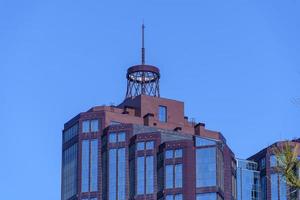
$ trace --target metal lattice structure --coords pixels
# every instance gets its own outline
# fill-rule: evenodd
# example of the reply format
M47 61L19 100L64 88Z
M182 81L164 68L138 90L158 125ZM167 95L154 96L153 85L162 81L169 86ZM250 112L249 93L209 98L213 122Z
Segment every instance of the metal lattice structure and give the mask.
M127 87L126 98L129 98L134 97L140 95L147 95L151 96L160 97L159 86L160 73L158 68L154 66L145 64L145 58L144 37L144 31L145 27L143 23L142 28L142 64L140 65L136 65L129 68L127 72Z
M151 96L160 97L159 89L159 85L160 73L158 68L154 66L148 65L135 65L137 66L130 67L127 72L127 87L126 98L134 97L140 95L147 95Z

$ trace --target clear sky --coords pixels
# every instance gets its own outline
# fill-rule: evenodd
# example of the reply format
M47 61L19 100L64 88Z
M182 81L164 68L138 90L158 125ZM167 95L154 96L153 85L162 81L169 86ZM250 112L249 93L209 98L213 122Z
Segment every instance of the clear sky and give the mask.
M123 1L111 1L107 4L100 0L70 0L28 1L0 0L0 141L0 183L1 199L60 200L61 148L61 132L64 122L93 106L113 103L118 104L124 99L126 86L125 74L128 67L140 63L140 27L144 18L146 26L146 63L158 66L161 70L161 96L184 101L186 115L206 124L207 128L221 131L227 139L228 143L238 157L245 158L277 140L300 137L300 104L295 103L300 96L300 2L296 0L261 0L179 1L175 0Z

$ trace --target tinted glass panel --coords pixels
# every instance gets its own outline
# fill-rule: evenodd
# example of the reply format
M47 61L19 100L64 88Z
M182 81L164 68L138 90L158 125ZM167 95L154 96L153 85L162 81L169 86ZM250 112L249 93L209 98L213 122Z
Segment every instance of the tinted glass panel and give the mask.
M182 194L176 194L174 200L183 200Z
M82 122L82 132L84 133L88 133L89 132L89 128L90 122L89 120L86 120Z
M275 155L271 155L270 158L270 166L272 167L276 167L277 165L277 159Z
M91 131L94 132L98 132L99 126L98 128L99 123L98 120L91 120Z
M146 143L146 149L149 150L154 149L154 142L153 141L149 141L147 142Z
M165 182L165 186L167 189L172 188L173 188L174 183L173 178L173 165L166 165L165 168L166 166L165 172L166 170Z
M144 177L144 171L145 167L144 163L145 165L144 157L137 157L137 194L144 194L145 183L143 182L145 182Z
M137 145L137 150L144 150L145 148L145 143L143 142L138 142Z
M126 170L125 153L125 148L121 148L119 149L118 150L118 200L125 200L125 196L126 180Z
M181 188L182 186L182 164L179 164L175 165L175 188Z
M154 163L153 156L147 156L146 159L146 194L152 194L154 191Z
M198 149L196 151L196 187L201 187L216 186L216 149L215 147L208 148Z
M216 141L211 140L199 137L196 137L195 140L195 144L196 142L195 146L199 147L200 146L215 145L216 143Z
M97 191L98 189L98 140L96 139L91 141L91 165L90 170L91 168L90 183L90 191Z
M165 157L166 159L170 159L173 158L173 150L166 150L165 153Z
M81 177L82 181L81 188L82 192L88 192L89 190L89 141L87 140L83 140L82 143L82 166Z
M126 138L125 132L122 132L118 133L118 142L125 142Z
M117 200L116 185L117 185L116 180L117 161L116 159L117 157L117 150L115 149L110 149L109 152L109 185L109 200Z
M175 152L175 158L181 158L182 156L182 149L176 149Z
M216 193L204 193L202 194L197 194L196 196L196 200L217 200L217 196Z
M109 143L116 143L117 141L117 137L116 133L110 133L109 136Z
M271 174L271 196L272 200L278 200L278 175L276 174Z
M166 122L167 120L167 107L163 106L159 106L159 121L162 122Z
M63 173L62 178L63 176L62 185L62 199L65 200L66 200L73 196L77 193L77 149L77 144L75 144L63 151L63 164L62 171Z

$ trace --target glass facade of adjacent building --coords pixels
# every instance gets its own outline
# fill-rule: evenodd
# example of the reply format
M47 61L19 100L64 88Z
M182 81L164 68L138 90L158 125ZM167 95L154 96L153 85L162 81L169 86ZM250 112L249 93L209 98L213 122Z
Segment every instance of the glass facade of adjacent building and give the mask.
M258 170L258 166L256 162L245 160L237 159L237 200L260 200L260 173Z

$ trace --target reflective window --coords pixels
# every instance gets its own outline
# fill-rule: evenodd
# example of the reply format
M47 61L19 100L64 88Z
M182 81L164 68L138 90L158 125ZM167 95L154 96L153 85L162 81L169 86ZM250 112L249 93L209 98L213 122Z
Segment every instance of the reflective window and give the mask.
M147 156L146 159L146 194L152 194L154 191L154 160L153 156Z
M180 158L182 157L182 149L177 149L175 150L166 150L165 153L165 159Z
M126 196L126 163L125 148L120 148L118 149L110 149L109 152L109 185L108 183L109 189L109 200L125 200Z
M146 150L149 150L154 149L154 141L147 141L146 144Z
M117 137L116 133L109 133L109 143L116 143L117 141Z
M183 195L181 194L177 194L173 195L166 195L166 198L164 199L169 200L183 200Z
M126 169L125 152L125 148L122 148L118 149L118 200L125 200L126 196Z
M182 194L177 194L175 195L174 196L174 200L183 200Z
M165 168L165 187L166 189L173 188L174 183L173 176L173 165L166 165Z
M144 175L145 165L144 157L137 157L137 194L142 194L146 193L144 191L145 185L144 187L145 182L144 177L145 179Z
M82 143L82 160L81 177L81 191L84 192L88 192L89 190L89 141L87 140L83 140Z
M175 188L181 188L182 186L182 164L179 164L175 165Z
M98 191L98 141L99 140L95 139L91 141L91 164L90 171L91 169L90 180L90 190L91 192L96 191Z
M252 200L259 200L260 198L260 173L258 169L257 163L252 161L246 160L237 159L237 191L238 195L237 196L237 200L251 199Z
M168 200L174 200L173 197L173 195L167 195L165 199Z
M126 136L125 132L121 132L119 133L118 134L118 142L125 142L126 138Z
M270 158L270 166L272 167L276 167L277 165L277 159L275 155L271 155Z
M212 145L216 145L216 141L208 139L207 139L200 137L195 137L195 145L196 147L205 146Z
M116 189L117 181L117 174L116 176L117 168L117 149L110 149L109 152L109 186L109 200L117 200L117 193Z
M276 174L271 174L271 198L272 200L276 200L280 199L278 197L278 175Z
M208 148L196 149L196 187L201 187L216 186L216 159L216 149L215 147L212 147Z
M86 120L82 122L82 132L84 133L88 133L90 129L90 121L88 120Z
M77 143L65 150L64 150L63 154L62 179L62 200L66 200L77 194L77 152L78 148L77 147Z
M201 194L197 194L196 196L196 200L217 200L217 196L216 193L203 193Z
M82 162L81 175L82 183L81 188L82 192L97 191L98 191L98 141L99 140L95 139L90 141L88 140L83 140L82 143ZM89 182L90 184L90 189L89 186ZM91 147L91 151L90 153L90 149Z
M64 143L70 140L75 136L78 135L78 123L77 123L70 128L64 131L63 136L63 141Z
M91 120L91 132L98 132L99 128L99 121L95 119L96 120Z
M279 187L280 193L280 200L287 200L287 186L286 182L285 177L281 176L279 176L279 182L280 186L279 184L280 189Z
M163 106L159 106L159 121L162 122L167 122L167 107Z
M166 150L165 153L165 159L172 159L173 157L173 150Z
M144 150L145 148L145 143L143 142L138 142L136 146L137 150Z
M175 152L175 158L181 158L182 156L182 149L176 149Z
M267 198L267 181L266 176L263 176L261 179L261 200L266 200Z
M145 194L152 194L154 191L154 157L152 156L145 156L147 157L141 156L143 157L137 157L137 194L140 195L147 193Z
M266 165L266 162L265 157L261 159L259 163L260 167L261 170L265 169Z

